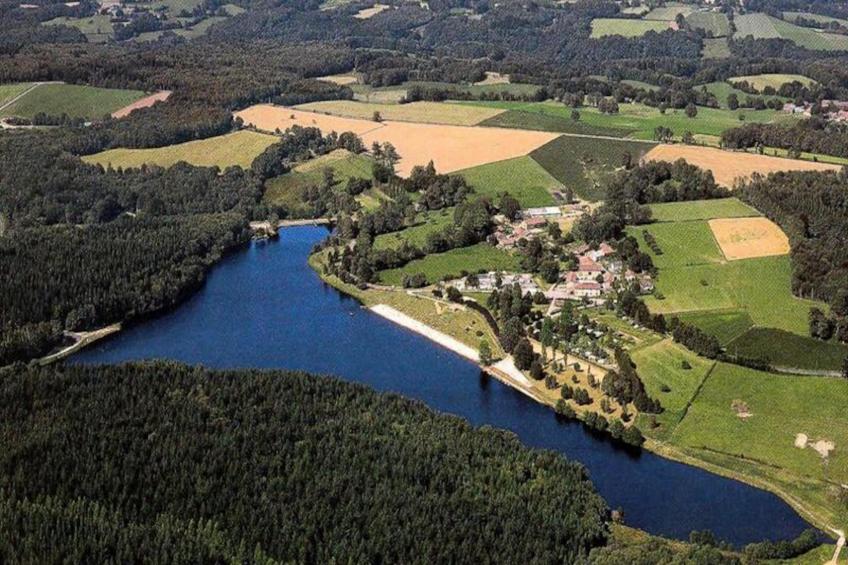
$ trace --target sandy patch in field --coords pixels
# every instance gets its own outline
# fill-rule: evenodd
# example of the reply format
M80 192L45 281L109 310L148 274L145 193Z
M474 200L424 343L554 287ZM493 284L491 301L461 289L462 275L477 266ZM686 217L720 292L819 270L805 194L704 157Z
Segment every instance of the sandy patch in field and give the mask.
M112 113L112 118L121 118L126 116L136 109L145 108L149 107L160 101L166 101L173 92L165 90L154 93Z
M753 218L726 218L709 220L708 223L719 246L728 260L735 260L788 254L790 250L788 238L780 228L767 218L757 217Z
M835 450L835 443L829 440L821 439L814 442L810 442L809 437L803 433L798 433L795 438L794 445L796 448L803 449L810 448L817 452L824 460L829 457L831 451Z
M328 82L342 86L344 86L358 83L358 77L351 75L330 75L328 76L318 77L317 80Z
M354 17L358 19L368 19L390 8L390 6L381 4L376 4L371 8L363 9L358 12Z
M502 74L495 72L489 72L485 72L486 77L484 80L474 83L474 85L479 86L491 85L506 84L510 84L510 76L506 74Z
M841 166L829 164L767 156L742 152L725 151L720 149L695 146L661 144L652 149L645 157L646 160L668 161L672 162L682 158L691 164L711 171L718 184L731 188L736 180L745 180L755 173L766 175L773 172L784 171L813 171L840 170Z
M748 405L744 401L738 400L734 400L731 405L732 410L734 411L739 418L744 420L749 418L753 416L749 409Z
M808 436L802 433L798 433L795 438L794 445L796 448L803 449L807 447L808 440Z
M272 131L277 128L283 130L294 125L318 127L325 133L352 131L360 136L368 148L374 141L393 144L402 158L397 168L399 176L408 176L415 165L426 165L431 159L439 173L448 173L489 163L526 155L557 137L552 133L499 128L441 125L387 121L380 123L370 121L345 118L261 104L236 113L247 124L252 124L263 130Z

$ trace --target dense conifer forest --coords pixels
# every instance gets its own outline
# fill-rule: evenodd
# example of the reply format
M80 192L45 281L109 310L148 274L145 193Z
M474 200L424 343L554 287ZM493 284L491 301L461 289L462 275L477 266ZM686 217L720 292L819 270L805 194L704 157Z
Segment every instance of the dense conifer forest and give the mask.
M95 367L16 368L0 373L0 430L6 447L0 454L0 537L17 540L13 548L0 543L0 562L38 560L45 556L101 561L96 556L133 556L133 560L167 561L188 555L206 556L209 561L235 560L323 563L343 561L377 563L492 562L572 563L585 558L591 549L606 543L608 510L580 466L552 453L525 449L512 434L487 428L476 429L459 418L438 415L418 403L328 378L281 372L215 372L172 364Z

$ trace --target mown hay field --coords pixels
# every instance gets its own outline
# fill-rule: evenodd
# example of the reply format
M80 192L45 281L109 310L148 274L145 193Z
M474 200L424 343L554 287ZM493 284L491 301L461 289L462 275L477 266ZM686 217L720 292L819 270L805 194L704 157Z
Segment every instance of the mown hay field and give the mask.
M388 285L402 286L403 276L423 273L431 284L447 278L458 278L464 272L472 273L495 270L506 271L517 271L519 267L519 257L485 243L481 243L473 246L451 250L444 253L429 255L421 259L413 261L401 268L382 271L379 274L380 281Z
M284 130L293 125L319 127L324 133L352 131L360 135L368 148L373 142L392 143L402 158L396 169L401 176L408 176L415 165L425 166L431 159L439 173L450 173L490 163L526 155L555 138L554 134L530 131L386 121L381 123L334 116L288 108L263 105L252 107L237 113L245 122L267 131Z
M592 28L591 37L596 39L615 35L619 35L626 38L635 37L639 37L650 31L661 32L670 28L669 21L655 21L632 19L602 18L597 18L592 20L591 24Z
M709 227L705 221L687 221L685 222L666 222L632 227L627 230L650 255L654 263L663 273L665 269L683 267L695 265L724 263L724 258L715 240ZM653 236L663 254L657 254L647 244L645 238L645 231Z
M709 220L709 226L725 258L729 260L737 260L788 254L790 249L788 237L775 223L765 217L756 218L722 218Z
M254 159L268 147L280 140L275 136L248 131L239 131L221 136L153 149L131 149L121 148L109 150L82 158L85 162L99 164L105 167L122 168L138 168L144 165L153 165L167 168L181 161L198 166L225 168L231 166L238 166L246 169L250 167Z
M737 180L745 180L755 173L766 175L773 172L784 171L814 171L841 170L837 165L767 156L742 152L735 152L712 148L676 144L674 145L658 145L645 156L646 160L666 161L673 162L679 159L684 159L691 164L711 171L717 183L726 187L732 187Z
M561 187L561 183L529 156L524 156L459 171L455 173L465 178L474 189L476 195L489 197L495 202L502 193L508 193L517 199L523 208L553 205L555 201L551 192Z
M39 85L18 100L0 111L0 117L16 116L30 119L40 112L56 117L65 114L73 118L100 119L147 96L145 92L133 90L110 89L79 85L50 83Z
M762 215L755 208L751 207L734 197L726 198L694 201L651 204L650 207L654 221L659 222L678 222L698 220L709 220L718 218L756 217Z
M335 115L343 117L367 120L372 120L375 113L379 113L383 120L422 123L469 126L476 125L503 112L499 109L474 106L434 102L415 102L404 104L388 104L370 103L346 100L333 100L304 104L295 107L300 110Z

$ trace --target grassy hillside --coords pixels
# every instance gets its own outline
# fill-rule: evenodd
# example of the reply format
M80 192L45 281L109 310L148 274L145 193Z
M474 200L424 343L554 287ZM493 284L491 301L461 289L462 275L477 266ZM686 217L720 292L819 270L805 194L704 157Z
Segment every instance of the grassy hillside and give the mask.
M550 191L561 188L561 183L529 156L525 156L480 166L455 173L465 178L474 189L477 195L489 197L495 201L501 193L507 192L516 198L524 208L552 205L555 201Z
M844 359L848 358L848 346L834 341L825 342L809 337L769 328L753 328L726 344L726 348L731 354L750 357L765 358L774 366L799 369L837 371L841 369Z
M453 223L453 207L421 214L416 223L412 226L397 232L382 234L376 237L373 244L375 249L399 248L404 242L417 247L422 247L425 243L429 234L440 231Z
M53 26L59 25L73 27L77 29L86 36L89 43L104 43L113 38L113 25L111 22L111 16L96 14L84 18L62 17L55 18L42 23L42 25Z
M715 96L722 109L727 109L727 99L730 94L735 94L740 104L745 102L748 97L752 97L752 95L733 87L727 82L720 81L705 84L697 87L699 90L704 89ZM756 95L767 101L775 99L783 101L787 99L774 95L764 96Z
M249 168L254 159L269 146L277 142L278 137L245 130L216 137L159 148L147 149L114 149L83 157L83 161L119 168L137 168L143 165L154 165L167 168L180 161L184 161L197 166L216 166L223 169L229 166L239 166L243 168Z
M13 83L11 84L0 84L0 105L5 104L21 94L31 87L33 83Z
M761 74L757 75L749 75L732 77L728 79L728 83L746 82L760 92L767 87L771 87L777 90L783 85L794 82L798 82L805 86L811 86L817 82L803 75L793 74Z
M761 13L753 13L737 16L734 21L738 31L734 34L734 38L743 38L750 35L757 39L768 39L777 38L789 40L797 45L808 49L829 51L842 50L848 50L848 37L841 35L829 33L822 33L814 29L802 27Z
M730 34L730 28L728 19L726 15L722 13L698 11L685 16L685 20L688 25L695 29L702 29L709 35L713 37L724 37Z
M636 162L655 145L654 144L624 140L596 139L562 136L532 152L530 156L555 178L565 186L573 189L579 197L589 200L598 200L603 198L603 183L606 177L622 167L628 156L631 162Z
M650 31L659 32L669 29L669 25L667 21L654 21L631 19L601 18L592 19L592 27L591 38L600 38L615 35L619 35L625 37L639 37Z
M40 113L58 116L65 114L74 118L99 119L146 96L144 92L133 90L107 89L80 85L60 84L44 84L38 86L14 103L0 111L0 117L15 116L30 118Z
M401 286L405 274L411 275L422 273L426 276L429 283L434 283L447 278L455 278L461 276L462 272L472 273L495 270L510 271L519 271L519 257L485 243L481 243L470 247L455 249L444 253L429 255L421 259L413 261L401 268L382 271L379 275L380 281L390 285Z
M736 197L687 202L660 203L650 205L653 219L658 222L679 222L697 220L706 220L718 218L747 217L760 216L761 214L755 209L742 202ZM651 225L646 228L651 230Z

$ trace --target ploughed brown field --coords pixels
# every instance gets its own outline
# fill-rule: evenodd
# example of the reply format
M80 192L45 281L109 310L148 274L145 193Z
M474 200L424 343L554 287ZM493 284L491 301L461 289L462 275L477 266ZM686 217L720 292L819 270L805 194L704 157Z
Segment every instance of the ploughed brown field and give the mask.
M449 173L489 163L526 155L557 137L554 133L483 127L473 127L386 121L378 123L373 121L340 117L271 105L256 105L236 113L247 124L266 131L284 130L295 125L306 127L317 127L326 134L332 131L339 133L350 131L360 136L368 148L375 141L382 143L388 142L395 146L402 159L397 168L399 176L408 176L415 165L426 165L431 159L439 173Z
M646 160L666 161L673 162L681 158L694 165L712 172L716 182L721 185L732 188L736 180L745 180L755 173L766 175L773 172L788 171L815 171L840 170L840 166L836 165L738 152L705 147L684 145L658 145L645 156Z
M167 90L154 93L112 113L112 117L117 119L127 116L134 110L149 107L158 102L167 100L172 92Z
M767 218L761 217L751 218L726 218L709 220L709 225L723 253L728 260L748 259L752 258L788 254L790 250L788 238L781 228Z

